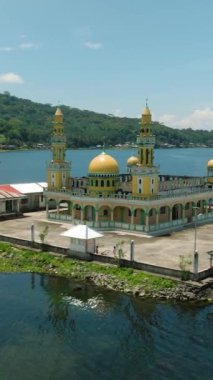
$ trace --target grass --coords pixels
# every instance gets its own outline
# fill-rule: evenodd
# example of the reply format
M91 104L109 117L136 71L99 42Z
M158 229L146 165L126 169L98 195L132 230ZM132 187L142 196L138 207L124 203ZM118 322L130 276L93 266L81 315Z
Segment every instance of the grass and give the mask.
M52 274L64 277L82 279L82 280L89 276L96 274L110 276L112 283L115 281L123 281L126 287L133 288L138 286L142 286L144 290L161 290L171 288L176 286L176 282L172 280L156 276L140 271L136 271L130 268L124 268L116 266L99 264L98 263L81 261L63 256L59 256L44 252L38 252L22 248L18 248L8 243L0 242L0 272L33 272L47 274Z

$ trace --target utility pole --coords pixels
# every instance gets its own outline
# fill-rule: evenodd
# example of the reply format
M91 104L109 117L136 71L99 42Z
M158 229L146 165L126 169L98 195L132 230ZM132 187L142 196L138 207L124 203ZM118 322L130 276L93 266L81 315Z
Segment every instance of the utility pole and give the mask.
M193 267L194 267L193 269L194 275L197 275L198 271L198 259L197 242L197 211L199 207L195 206L192 208L195 210L195 214L194 229L194 258L193 263L194 263Z

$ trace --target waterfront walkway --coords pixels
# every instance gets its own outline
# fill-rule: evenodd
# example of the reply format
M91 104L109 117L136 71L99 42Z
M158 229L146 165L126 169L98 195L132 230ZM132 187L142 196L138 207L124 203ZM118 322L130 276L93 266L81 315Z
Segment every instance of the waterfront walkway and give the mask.
M98 254L113 256L113 247L120 242L123 242L122 247L125 253L125 258L130 259L130 246L131 240L134 240L135 252L135 261L175 269L179 269L180 255L183 255L193 261L193 257L195 236L195 232L194 228L189 228L178 232L174 232L171 236L153 237L136 233L132 233L125 231L104 232L104 237L96 240L98 247ZM49 225L48 234L44 242L52 245L67 248L69 247L69 238L59 235L73 226L69 223L48 221L46 218L46 212L41 212L26 213L23 218L0 221L0 235L9 236L22 239L31 240L31 226L33 223L35 230L35 241L40 242L39 234L43 231L45 226ZM197 233L196 244L199 255L199 271L209 268L209 256L207 252L213 250L213 224L197 226Z

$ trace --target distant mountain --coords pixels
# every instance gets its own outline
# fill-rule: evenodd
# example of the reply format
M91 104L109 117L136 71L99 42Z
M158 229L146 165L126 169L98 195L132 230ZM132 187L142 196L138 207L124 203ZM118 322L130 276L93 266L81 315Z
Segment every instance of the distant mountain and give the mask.
M52 128L52 124L53 118L56 108L48 104L42 104L23 99L18 98L6 92L0 95L0 147L8 146L16 148L25 146L28 147L40 147L49 145ZM98 145L114 146L119 144L124 145L132 144L136 142L136 137L139 132L139 119L123 117L123 118L110 115L101 114L90 111L73 108L64 105L60 107L64 115L64 124L68 147L94 147ZM157 122L153 122L153 131L156 136L156 147L169 147L173 146L177 147L204 146L213 147L213 131L193 130L190 128L181 130L170 128Z

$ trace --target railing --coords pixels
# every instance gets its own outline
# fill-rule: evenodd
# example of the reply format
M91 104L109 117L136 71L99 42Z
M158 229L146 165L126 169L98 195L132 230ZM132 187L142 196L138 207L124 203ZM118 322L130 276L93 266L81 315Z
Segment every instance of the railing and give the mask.
M72 219L71 215L66 214L62 214L54 212L49 212L48 215L48 219L60 220L65 221L72 221Z
M191 188L187 190L179 191L171 190L166 194L160 194L148 197L139 197L130 195L122 194L112 194L106 195L98 193L94 194L88 194L76 192L69 190L45 190L44 195L55 197L51 193L59 196L62 198L71 197L79 201L86 198L89 201L93 201L95 197L105 201L108 200L113 201L111 200L121 201L125 200L145 202L156 201L174 198L189 197L193 195L200 194L212 194L213 197L213 190L211 189L199 187ZM63 194L63 197L60 196Z
M80 224L84 223L89 227L98 229L102 230L117 229L126 230L124 231L153 232L167 230L172 229L176 229L187 224L188 223L187 218L178 219L157 224L150 225L148 226L136 224L127 223L112 221L81 221L80 219L76 219L72 220L72 216L70 215L53 212L48 212L48 219L52 219L60 221L69 222L73 222L73 224ZM200 214L197 222L206 222L213 221L213 212L205 214ZM194 216L191 221L194 222Z
M192 218L192 222L196 222L195 221L199 223L200 222L209 220L213 220L213 212L210 212L202 214L201 213L196 216L193 216Z
M187 223L187 219L186 218L182 218L184 219L172 220L173 221L169 222L170 221L166 222L153 225L150 225L149 228L150 231L158 231L171 228L175 228L176 227L185 225Z

